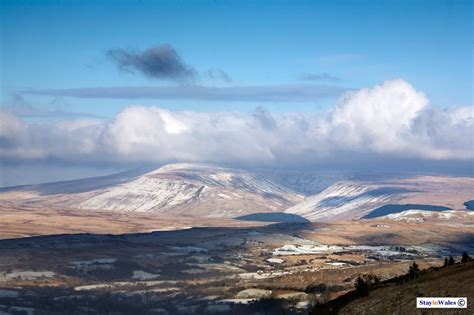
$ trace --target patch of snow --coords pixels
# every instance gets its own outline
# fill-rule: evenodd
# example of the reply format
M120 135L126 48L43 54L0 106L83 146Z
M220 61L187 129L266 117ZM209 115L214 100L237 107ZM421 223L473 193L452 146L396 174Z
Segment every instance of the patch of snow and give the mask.
M54 272L50 271L13 271L13 272L0 275L0 281L7 281L16 279L27 280L33 280L43 278L50 278L55 276L56 275Z
M284 262L284 260L279 258L269 258L265 260L268 262L273 263L280 264Z
M217 302L227 304L248 304L256 300L256 298L237 298L233 299L222 299L215 302Z
M303 292L293 292L291 293L286 293L278 295L278 298L282 299L295 300L301 301L308 300L309 296L309 295Z
M106 288L110 288L114 285L110 284L96 284L94 285L89 285L79 286L74 288L75 291L86 291L100 289Z
M272 292L271 290L259 289L245 289L247 290L240 291L236 296L237 299L259 298L271 297Z
M274 250L272 254L275 256L294 255L311 254L319 254L333 252L341 251L343 248L339 246L331 245L298 245L288 244Z
M135 279L144 280L148 280L155 279L161 275L157 274L154 274L150 273L140 270L135 270L134 269L132 278Z
M75 266L77 267L86 266L88 266L94 264L112 264L116 262L118 260L115 258L101 258L97 259L88 260L80 261L72 261L68 263Z
M329 265L336 266L342 267L343 266L348 266L348 264L343 262L329 262L325 264Z

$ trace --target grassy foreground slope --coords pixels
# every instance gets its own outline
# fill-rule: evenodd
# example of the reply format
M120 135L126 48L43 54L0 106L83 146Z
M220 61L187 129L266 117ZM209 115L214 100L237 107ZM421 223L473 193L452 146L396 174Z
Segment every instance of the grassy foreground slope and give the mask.
M393 284L379 288L371 292L368 297L359 298L349 303L340 310L340 314L445 314L474 314L474 261L463 264L458 264L427 273L414 280L401 285ZM416 297L468 297L468 309L416 309Z

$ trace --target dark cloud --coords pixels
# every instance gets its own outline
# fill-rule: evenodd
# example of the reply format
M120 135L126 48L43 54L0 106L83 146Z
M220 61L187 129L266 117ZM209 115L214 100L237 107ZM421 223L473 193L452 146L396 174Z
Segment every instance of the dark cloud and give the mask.
M306 81L329 81L334 82L341 81L341 78L332 75L327 73L319 73L315 74L309 73L304 73L299 76L300 81L301 80Z
M21 92L27 94L84 98L101 98L124 99L169 99L192 100L256 102L260 101L283 102L311 102L324 98L337 96L347 90L346 88L326 85L302 85L273 85L251 86L213 87L209 87L194 85L172 86L136 87L83 88L69 89L31 90Z
M137 52L120 48L108 50L106 55L115 62L121 70L133 73L138 72L150 78L172 80L187 80L195 78L196 72L193 67L185 64L175 49L171 45L165 44L152 47L142 52Z

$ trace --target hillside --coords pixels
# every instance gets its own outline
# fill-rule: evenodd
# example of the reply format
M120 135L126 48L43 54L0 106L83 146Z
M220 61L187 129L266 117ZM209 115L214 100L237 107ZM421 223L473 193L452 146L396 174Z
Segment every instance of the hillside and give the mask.
M340 310L340 314L441 314L473 314L474 310L474 260L466 264L459 264L431 272L405 284L400 285L392 284L386 287L382 287L371 292L368 297L358 299L348 304ZM468 309L433 310L425 309L415 309L416 297L468 297Z
M318 194L308 196L304 201L285 210L286 213L298 215L315 222L323 221L346 220L365 218L371 218L412 209L451 210L465 210L464 200L469 200L474 190L474 178L465 177L418 176L404 179L367 181L359 180L341 181L333 184ZM390 211L381 211L386 210L383 206L388 207Z
M21 204L62 207L77 209L102 210L124 212L139 212L177 214L189 216L214 218L225 217L233 217L251 213L281 211L294 204L303 200L303 196L289 188L247 171L196 164L170 164L147 173L105 177L101 178L4 189L0 199Z
M270 172L233 169L203 164L181 163L168 165L152 170L139 170L102 177L0 189L0 206L17 208L60 209L84 212L89 211L110 211L120 213L141 213L151 215L176 215L201 219L236 218L255 213L269 213L271 218L276 218L270 214L283 212L287 217L296 216L314 222L370 218L410 210L440 209L445 210L465 210L464 202L472 199L474 188L474 179L466 177L421 176L401 178L386 177L372 178L367 175L352 176L328 172L316 173L289 172L281 171Z

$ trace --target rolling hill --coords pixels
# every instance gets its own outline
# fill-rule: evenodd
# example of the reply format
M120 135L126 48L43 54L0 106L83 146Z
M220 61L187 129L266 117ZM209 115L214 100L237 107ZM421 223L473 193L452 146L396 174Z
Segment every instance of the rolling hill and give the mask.
M471 200L474 189L474 179L467 177L446 177L434 176L370 178L369 176L332 173L311 173L276 171L275 172L242 170L202 164L181 163L166 165L158 169L143 171L134 171L101 177L46 184L5 188L0 189L0 205L22 207L60 208L87 211L111 211L117 213L138 213L152 215L176 215L193 218L236 218L255 213L283 213L288 217L295 216L312 222L368 218L415 209L465 210L465 201ZM384 211L390 206L390 211Z

